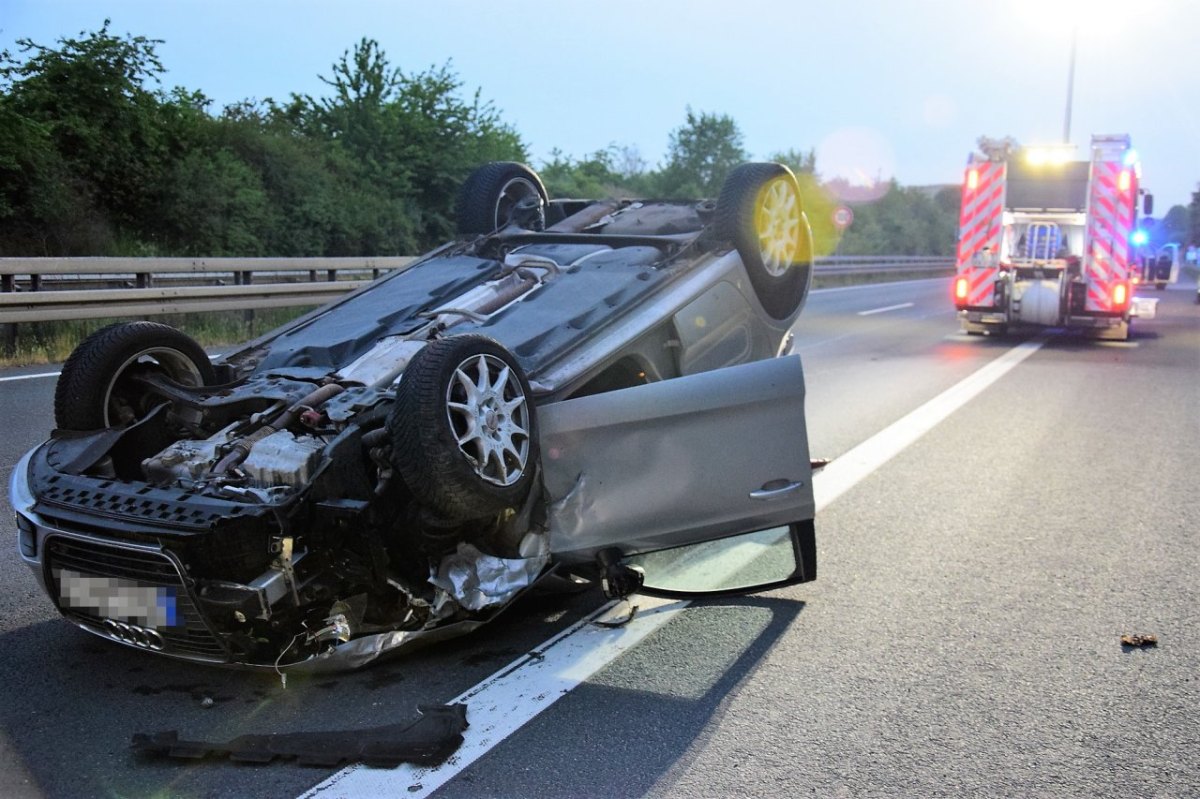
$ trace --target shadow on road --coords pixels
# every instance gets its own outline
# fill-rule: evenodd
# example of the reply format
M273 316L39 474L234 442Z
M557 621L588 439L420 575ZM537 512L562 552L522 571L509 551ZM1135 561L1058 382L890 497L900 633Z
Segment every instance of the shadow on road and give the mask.
M31 774L36 792L48 797L176 795L183 796L296 796L325 777L328 771L281 761L261 768L219 759L195 762L137 757L129 749L133 733L178 730L183 737L223 740L243 734L347 729L383 726L417 718L416 705L445 703L502 665L546 640L603 600L597 591L588 596L538 598L516 604L488 626L472 634L345 674L292 675L285 690L274 673L189 664L111 643L58 619L37 623L0 635L0 739L9 742L3 757L16 760Z
M672 771L687 769L706 730L721 725L727 699L740 691L747 676L764 667L764 659L804 609L804 602L776 597L747 597L695 603L677 618L563 698L519 731L509 745L495 749L441 789L438 796L536 796L540 797L643 796ZM803 696L797 696L797 721L803 718ZM547 768L547 764L570 764L570 769Z

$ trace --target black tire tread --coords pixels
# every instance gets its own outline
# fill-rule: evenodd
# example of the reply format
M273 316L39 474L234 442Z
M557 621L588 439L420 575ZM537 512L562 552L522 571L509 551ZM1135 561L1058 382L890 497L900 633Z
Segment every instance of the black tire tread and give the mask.
M150 345L174 348L195 362L204 384L215 383L214 371L206 353L190 336L168 325L146 321L113 323L92 333L75 348L65 362L55 388L54 403L55 422L60 429L79 430L99 429L104 426L104 410L100 396L115 370L133 353Z
M536 416L530 406L530 449L525 474L513 486L501 487L485 483L475 475L453 438L446 420L445 397L447 365L452 361L454 366L483 347L488 353L504 356L520 380L528 402L532 397L523 371L508 352L490 337L470 334L434 341L420 350L409 363L397 391L397 399L388 423L392 438L392 462L415 497L448 520L465 520L481 518L521 504L532 482L537 456Z
M537 187L544 203L549 197L540 178L529 166L518 162L497 161L484 164L473 171L460 187L455 204L455 219L459 233L472 235L489 234L497 228L494 223L496 196L500 188L511 179L518 177L526 178Z
M770 180L784 176L794 177L788 167L777 163L762 162L742 164L732 170L723 183L716 205L715 232L719 237L733 242L743 261L756 295L765 311L775 319L784 319L794 313L806 296L811 276L811 235L808 243L809 249L808 258L796 261L786 275L774 276L767 272L762 259L755 223L755 208L760 189Z

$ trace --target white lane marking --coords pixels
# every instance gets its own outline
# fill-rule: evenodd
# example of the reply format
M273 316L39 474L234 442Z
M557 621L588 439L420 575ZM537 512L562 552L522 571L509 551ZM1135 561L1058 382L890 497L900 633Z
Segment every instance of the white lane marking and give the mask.
M877 314L906 308L913 307L914 303L912 302L903 303L859 312L858 313L859 316L865 316Z
M467 728L461 748L441 765L429 769L404 764L395 769L374 769L356 765L343 769L302 795L301 799L350 799L379 796L427 797L568 692L676 616L689 603L636 596L639 613L629 624L613 630L593 626L592 620L621 614L616 602L610 603L450 701L469 703ZM817 513L1039 349L1046 341L1042 338L1020 344L837 459L813 477Z
M816 507L818 512L911 444L1043 346L1047 339L1043 335L1018 345L864 442L836 458L819 473L819 479L814 479L814 494Z
M430 768L402 765L394 770L367 768L357 764L341 771L304 794L302 799L392 796L422 798L430 794L575 687L678 614L688 603L640 596L632 600L640 607L636 617L625 626L611 629L594 625L593 621L623 615L626 611L613 601L454 699L450 703L469 703L467 728L462 746L443 764Z
M58 377L62 372L51 372L49 373L42 373L4 377L0 377L0 382L4 382L35 379L39 378Z
M0 377L0 382L4 382L44 378L57 377L61 375L61 371L42 373L4 377ZM221 357L221 353L214 353L209 356L212 361Z

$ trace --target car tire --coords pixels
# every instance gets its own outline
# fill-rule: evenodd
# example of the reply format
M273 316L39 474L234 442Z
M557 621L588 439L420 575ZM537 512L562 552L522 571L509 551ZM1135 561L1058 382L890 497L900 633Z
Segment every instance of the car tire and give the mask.
M148 321L114 323L94 332L75 348L65 363L55 388L54 407L56 425L61 429L88 430L127 425L143 417L155 403L152 398L129 380L136 371L157 370L181 385L196 387L215 383L214 371L207 355L195 340L176 328Z
M719 236L732 242L738 250L756 295L764 309L774 319L787 319L802 305L811 284L812 270L812 234L804 210L798 184L790 169L779 163L749 163L737 166L724 181L716 206L716 231Z
M515 162L490 162L475 169L461 186L457 197L455 211L457 229L461 234L478 235L490 233L506 225L514 208L521 200L537 197L543 209L548 201L548 195L540 178L529 166Z
M528 380L513 356L497 342L483 335L462 335L431 342L419 351L405 369L388 423L392 439L392 462L417 500L449 521L481 518L522 504L533 482L538 456L535 412Z

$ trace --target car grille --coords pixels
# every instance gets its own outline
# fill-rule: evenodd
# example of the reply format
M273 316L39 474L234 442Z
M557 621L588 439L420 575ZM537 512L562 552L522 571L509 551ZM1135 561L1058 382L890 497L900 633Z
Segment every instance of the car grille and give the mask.
M56 574L60 568L93 576L131 580L145 586L175 588L176 610L185 623L179 627L158 629L164 643L163 652L181 657L211 660L227 660L227 652L208 627L190 596L174 561L160 552L112 545L88 540L56 536L50 539L47 547L48 581L57 596L62 595ZM63 607L61 612L74 620L81 621L103 632L103 618L84 609Z
M200 509L180 501L171 501L156 495L152 497L141 496L134 492L123 492L95 487L89 488L72 485L50 485L44 487L39 496L40 502L59 507L93 512L147 522L159 526L166 524L196 530L207 530L223 518L218 511L210 509Z

